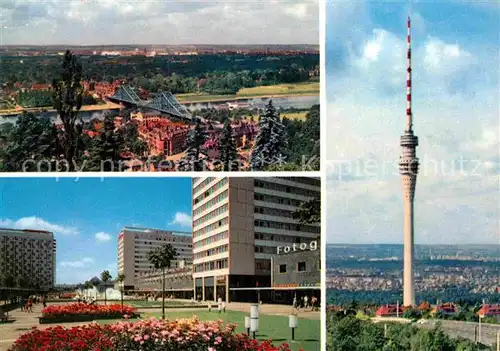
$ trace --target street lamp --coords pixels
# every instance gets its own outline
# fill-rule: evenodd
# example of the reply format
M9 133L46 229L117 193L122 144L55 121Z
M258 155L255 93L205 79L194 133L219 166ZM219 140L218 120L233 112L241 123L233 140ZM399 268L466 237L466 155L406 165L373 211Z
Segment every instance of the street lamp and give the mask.
M248 316L243 317L245 318L245 328L247 331L247 335L250 336L250 327L251 323L250 322L250 317Z
M253 339L255 339L255 335L259 328L259 306L255 304L253 305L251 305L250 316L250 331L254 332L253 333Z
M297 328L298 324L298 318L296 314L292 314L290 315L289 316L289 328L291 328L292 332L292 341L294 341L295 337L295 328Z

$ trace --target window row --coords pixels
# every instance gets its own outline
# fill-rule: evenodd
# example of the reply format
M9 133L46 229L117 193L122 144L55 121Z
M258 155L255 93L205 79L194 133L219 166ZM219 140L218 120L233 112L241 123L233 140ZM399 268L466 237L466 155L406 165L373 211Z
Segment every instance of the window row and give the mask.
M202 194L197 197L193 200L193 204L195 205L204 199L208 197L216 191L220 189L226 185L229 179L225 178L221 178L215 185L208 189Z
M258 232L254 234L254 239L257 240L275 241L279 242L288 243L294 243L298 244L303 243L309 243L311 239L310 238L306 238L286 235L278 234L258 233Z
M276 208L262 207L255 207L254 209L254 213L257 213L267 215L289 218L293 218L293 213L292 211L284 210Z
M226 244L227 245L223 245L210 249L200 252L196 253L195 255L195 259L200 259L202 258L211 256L226 252L228 251L228 245Z
M302 261L298 261L300 262L297 262L296 267L297 272L304 272L308 269L307 268L306 262ZM287 269L287 265L285 264L280 264L279 267L279 273L281 274L285 274L289 272Z
M298 195L310 197L319 197L319 192L301 188L280 184L272 182L264 181L257 178L254 182L255 187L282 192Z
M303 201L298 200L279 197L278 196L266 195L255 193L254 195L254 199L259 201L263 201L273 203L290 206L299 207L303 204Z
M200 225L214 218L219 216L224 213L228 212L229 204L225 204L221 206L212 211L198 219L193 222L193 227L199 226Z
M199 248L216 242L219 241L227 239L228 237L229 232L228 231L224 231L224 232L219 233L211 236L207 238L194 243L194 248Z
M276 222L272 221L258 220L254 220L254 226L257 227L270 228L275 229L288 230L319 234L320 232L320 227L300 224L295 224Z
M226 217L216 222L206 226L198 230L193 233L193 237L197 237L201 235L203 235L207 233L217 229L228 224L228 217Z
M207 262L200 264L195 265L194 270L196 273L208 271L217 270L228 268L228 260L229 259L225 258L224 259Z
M226 190L198 208L193 211L193 217L195 217L201 213L214 206L228 197L228 190Z

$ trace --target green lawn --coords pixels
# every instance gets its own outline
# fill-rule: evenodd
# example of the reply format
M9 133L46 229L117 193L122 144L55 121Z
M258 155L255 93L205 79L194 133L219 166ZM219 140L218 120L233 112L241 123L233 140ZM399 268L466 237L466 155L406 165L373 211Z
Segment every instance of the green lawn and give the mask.
M211 102L242 99L263 97L282 96L294 96L319 94L320 88L320 84L317 82L304 82L306 83L288 84L282 84L266 86L259 86L251 88L244 88L239 90L236 95L232 94L222 95L212 95L200 93L196 93L176 94L175 96L179 102Z
M282 118L286 118L292 120L298 120L305 121L306 119L307 111L303 111L301 112L285 112L280 114L281 119Z
M237 95L241 97L266 96L287 95L319 94L320 88L320 84L317 82L306 82L308 83L286 84L282 84L266 86L259 86L251 88L243 88L238 91Z
M262 340L272 339L275 345L279 345L285 343L289 343L292 350L296 351L302 348L306 351L318 351L321 349L320 344L320 320L299 319L299 325L295 332L295 342L291 342L291 331L288 327L288 317L269 315L260 315L259 322L259 326L260 332L257 333L257 339ZM207 321L210 320L222 320L226 323L233 323L238 324L236 331L237 333L246 332L244 325L244 317L249 314L236 311L230 311L220 314L217 312L210 312L205 310L196 312L188 311L166 311L166 319L191 318L194 314L201 320ZM152 313L144 313L140 317L153 317L160 318L162 314Z

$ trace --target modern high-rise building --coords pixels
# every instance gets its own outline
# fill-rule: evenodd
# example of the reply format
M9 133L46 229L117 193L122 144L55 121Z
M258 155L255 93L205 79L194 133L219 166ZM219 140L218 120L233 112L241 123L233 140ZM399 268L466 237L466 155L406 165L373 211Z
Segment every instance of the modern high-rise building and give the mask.
M278 248L318 240L320 236L320 224L299 224L292 214L305 202L320 197L320 179L291 177L255 178L240 177L224 178L193 178L193 272L195 295L196 299L215 300L219 297L226 301L234 300L237 288L271 287L271 261L273 256L277 255Z
M415 305L414 274L413 270L414 256L414 196L419 165L419 161L416 155L416 148L418 145L418 137L414 135L413 131L412 112L411 101L412 86L411 75L412 71L411 66L411 25L410 18L408 18L407 27L408 32L407 37L407 91L406 128L404 133L401 137L400 144L402 148L402 154L399 161L399 168L403 183L404 205L404 253L403 306L410 306Z
M149 252L166 244L170 244L176 249L177 257L171 264L172 268L182 265L190 265L193 259L192 240L191 232L184 232L145 228L124 227L118 237L118 272L125 273L124 289L135 289L137 285L137 281L139 277L149 273L154 273L154 269L148 259Z
M47 231L8 229L0 228L0 274L5 278L12 279L15 285L22 287L27 287L45 290L51 289L55 286L56 272L56 242L53 233Z

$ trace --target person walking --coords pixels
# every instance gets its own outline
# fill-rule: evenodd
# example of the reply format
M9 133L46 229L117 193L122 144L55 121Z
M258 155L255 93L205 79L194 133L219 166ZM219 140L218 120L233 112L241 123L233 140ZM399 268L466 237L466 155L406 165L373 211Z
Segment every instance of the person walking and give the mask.
M308 307L309 299L307 295L304 297L304 309L307 309Z
M31 313L33 312L32 308L33 304L33 300L32 297L29 297L27 305L27 312Z

